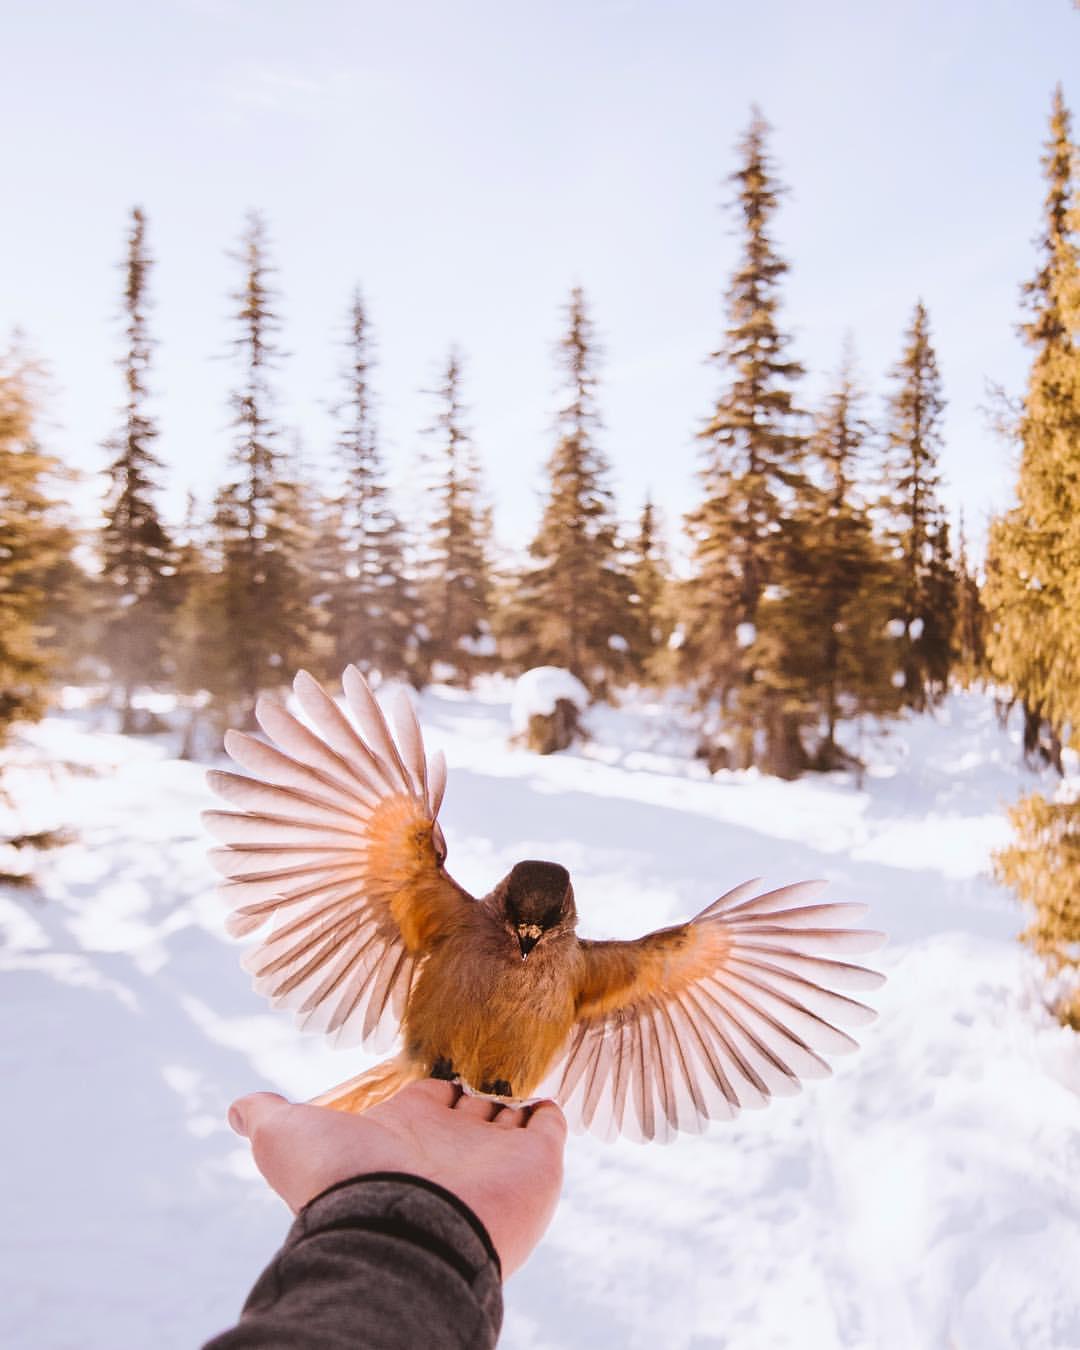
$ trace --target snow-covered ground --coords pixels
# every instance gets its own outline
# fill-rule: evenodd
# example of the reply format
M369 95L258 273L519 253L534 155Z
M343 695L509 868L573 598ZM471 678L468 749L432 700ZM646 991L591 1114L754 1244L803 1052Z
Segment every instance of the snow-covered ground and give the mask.
M937 717L910 722L862 749L873 765L862 788L840 775L785 784L746 773L709 776L689 756L669 704L592 710L593 744L546 760L509 746L509 690L495 683L475 695L434 688L420 699L430 744L444 748L452 770L444 814L453 874L480 892L520 857L554 857L572 868L585 934L623 937L687 916L745 876L830 878L835 899L867 901L892 940L880 959L890 976L859 1055L839 1062L835 1079L667 1148L571 1138L564 1203L543 1246L507 1288L506 1350L603 1346L673 1350L861 1349L1067 1350L1080 1344L1080 1040L1047 1016L1029 958L1013 939L1022 917L987 877L988 852L1006 836L1001 808L1024 788L1015 739L999 729L986 696L955 695ZM106 732L91 711L71 709L30 730L6 779L23 829L70 824L78 841L42 858L37 891L0 891L2 1182L0 1344L23 1350L191 1347L230 1321L287 1224L285 1208L265 1190L223 1116L232 1097L261 1085L307 1096L361 1067L298 1033L252 994L222 925L198 814L209 802L202 767L173 760L168 737L132 741Z

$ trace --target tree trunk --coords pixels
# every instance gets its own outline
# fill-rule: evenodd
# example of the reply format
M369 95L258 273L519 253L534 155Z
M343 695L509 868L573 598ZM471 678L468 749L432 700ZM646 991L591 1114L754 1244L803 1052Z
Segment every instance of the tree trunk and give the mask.
M766 743L761 769L768 774L788 780L795 779L806 770L808 762L806 752L801 740L798 714L782 709L776 700L770 700L766 710Z

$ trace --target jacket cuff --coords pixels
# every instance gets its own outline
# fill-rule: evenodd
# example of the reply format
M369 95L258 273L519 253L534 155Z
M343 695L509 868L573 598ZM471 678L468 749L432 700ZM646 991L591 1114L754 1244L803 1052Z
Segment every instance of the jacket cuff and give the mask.
M348 1230L382 1233L411 1243L448 1264L471 1288L486 1315L498 1327L502 1316L501 1261L486 1229L474 1212L457 1196L434 1181L408 1173L380 1172L362 1174L334 1184L308 1202L299 1212L283 1245L283 1255L310 1237L326 1232Z

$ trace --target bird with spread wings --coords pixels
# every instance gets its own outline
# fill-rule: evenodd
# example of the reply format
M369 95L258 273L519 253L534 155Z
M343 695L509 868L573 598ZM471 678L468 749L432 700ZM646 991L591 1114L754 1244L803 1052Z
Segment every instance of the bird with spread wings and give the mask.
M756 880L739 885L684 922L627 942L579 939L575 899L568 871L556 862L521 861L482 899L474 899L446 871L447 846L438 818L447 780L443 754L427 757L412 701L402 690L391 707L393 732L360 671L350 666L343 675L345 711L303 671L293 685L303 720L269 697L260 699L255 713L267 740L231 730L225 748L246 775L212 769L209 784L234 809L209 811L204 820L223 846L211 851L231 912L227 930L238 938L270 927L243 958L258 991L296 1015L302 1028L331 1035L337 1043L379 1045L400 1032L398 1054L315 1098L318 1104L363 1111L420 1077L443 1077L512 1105L548 1095L558 1101L573 1124L610 1138L667 1139L799 1090L800 1080L829 1075L825 1056L857 1048L847 1029L872 1021L875 1012L850 994L880 986L883 975L842 958L874 949L884 935L849 926L866 906L819 901L824 882L802 882L758 895Z

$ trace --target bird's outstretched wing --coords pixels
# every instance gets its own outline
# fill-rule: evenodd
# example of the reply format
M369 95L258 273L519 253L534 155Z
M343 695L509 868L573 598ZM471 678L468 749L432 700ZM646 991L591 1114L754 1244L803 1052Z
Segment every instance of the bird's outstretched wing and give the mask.
M255 713L272 745L237 731L228 732L225 742L229 755L255 778L214 770L208 775L211 788L239 810L206 812L206 825L225 846L211 850L211 859L226 879L220 890L232 907L227 929L241 937L272 921L271 931L243 957L257 989L277 1006L292 1009L304 1029L334 1034L340 1044L385 1040L397 1030L414 978L432 939L472 899L443 870L446 848L437 818L445 786L445 760L439 752L427 760L412 704L403 691L392 709L396 740L360 672L351 666L342 677L349 719L311 676L301 671L293 684L297 699L313 730L271 699L260 699Z
M655 932L635 941L582 942L586 964L577 1004L577 1021L563 1053L539 1091L556 1097L573 1124L610 1138L622 1134L640 1140L669 1139L678 1131L701 1132L709 1119L732 1118L741 1107L764 1106L770 1097L798 1092L800 1079L826 1076L831 1072L822 1054L853 1050L857 1043L840 1027L872 1021L874 1010L838 991L875 989L885 977L836 957L877 947L884 935L845 926L866 911L862 905L813 903L826 883L804 882L751 898L756 879L727 893L687 923Z

